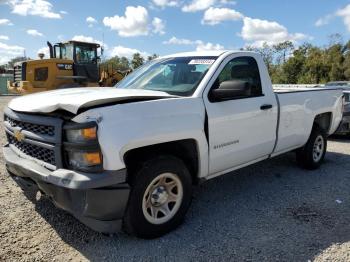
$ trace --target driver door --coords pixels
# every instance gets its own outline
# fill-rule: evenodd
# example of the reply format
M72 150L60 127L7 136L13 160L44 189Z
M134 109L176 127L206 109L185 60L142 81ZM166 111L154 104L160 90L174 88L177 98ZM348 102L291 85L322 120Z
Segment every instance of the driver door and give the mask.
M208 116L209 142L209 172L211 175L241 166L250 162L259 160L267 157L273 150L276 137L277 113L277 103L273 94L272 90L268 94L264 89L263 83L260 76L260 72L257 61L254 57L246 56L227 59L215 78L215 80L211 86L211 89L220 88L220 84L226 81L243 81L248 83L251 89L245 96L232 97L224 101L210 101L210 92L209 90L208 97L204 98ZM271 88L269 85L265 88Z

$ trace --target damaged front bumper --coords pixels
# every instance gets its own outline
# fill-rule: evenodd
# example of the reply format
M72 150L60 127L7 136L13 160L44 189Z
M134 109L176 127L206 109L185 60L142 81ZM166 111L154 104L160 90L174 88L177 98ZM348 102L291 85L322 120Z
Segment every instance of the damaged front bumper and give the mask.
M70 213L83 223L92 229L99 232L108 233L118 232L121 228L123 215L126 208L130 190L129 186L126 182L126 169L115 171L106 171L99 173L86 173L63 169L59 169L52 171L40 165L33 160L24 158L16 154L8 144L3 149L7 169L16 182L23 186L29 185L36 186L50 198L56 206Z

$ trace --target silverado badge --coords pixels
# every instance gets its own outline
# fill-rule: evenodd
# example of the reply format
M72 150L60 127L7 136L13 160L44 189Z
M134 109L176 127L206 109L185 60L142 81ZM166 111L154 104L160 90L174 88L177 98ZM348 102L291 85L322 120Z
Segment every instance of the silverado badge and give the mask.
M14 136L18 142L21 142L23 139L24 141L25 135L19 130L15 130L14 132Z

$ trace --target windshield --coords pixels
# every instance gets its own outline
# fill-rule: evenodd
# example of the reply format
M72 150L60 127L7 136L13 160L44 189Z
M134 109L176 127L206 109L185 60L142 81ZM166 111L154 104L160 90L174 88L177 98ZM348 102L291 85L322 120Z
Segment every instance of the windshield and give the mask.
M66 59L73 60L73 45L71 44L66 44L61 46L61 55L62 59Z
M96 49L94 46L90 46L82 45L81 46L77 45L76 48L76 57L77 63L96 63L97 59L96 58Z
M196 88L206 73L217 57L176 57L178 58L156 59L144 65L125 78L114 87L119 88L152 90L161 91L176 95L185 96L189 96L193 94Z

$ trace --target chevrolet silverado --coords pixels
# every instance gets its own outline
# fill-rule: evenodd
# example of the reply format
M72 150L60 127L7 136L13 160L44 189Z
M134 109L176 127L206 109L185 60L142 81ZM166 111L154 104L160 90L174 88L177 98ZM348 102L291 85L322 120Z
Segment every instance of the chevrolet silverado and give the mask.
M127 232L143 238L152 238L161 236L177 227L183 220L190 205L193 185L269 158L291 151L295 151L297 161L303 168L314 169L319 167L325 156L327 145L327 137L335 132L342 120L343 97L342 90L323 88L273 89L267 69L260 55L252 52L234 51L208 51L175 54L156 59L144 65L113 87L64 89L28 95L13 99L5 110L4 123L8 144L4 146L3 151L9 173L20 185L33 185L52 199L56 206L67 211L89 227L100 232L115 232L123 228Z

